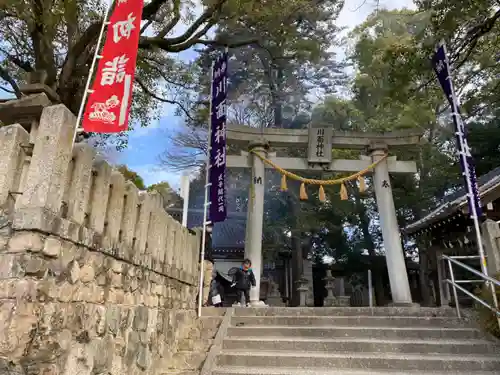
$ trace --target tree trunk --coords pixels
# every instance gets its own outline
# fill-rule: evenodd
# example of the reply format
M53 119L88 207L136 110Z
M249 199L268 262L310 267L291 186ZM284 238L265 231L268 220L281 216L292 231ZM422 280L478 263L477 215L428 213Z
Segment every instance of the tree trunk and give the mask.
M421 294L422 299L421 304L423 306L431 306L431 299L432 301L430 290L429 279L428 258L428 254L427 249L424 249L423 246L419 248L419 275Z
M292 266L292 279L291 302L291 306L298 306L300 302L300 297L296 288L298 287L297 282L303 274L303 257L301 243L300 229L298 228L297 219L298 212L297 207L297 202L294 201L292 194L288 193L287 196L287 204L288 208L291 232ZM274 122L273 126L276 128L282 128L283 112L282 94L283 80L283 70L276 64L271 64L271 67L275 67L276 77L274 84L270 84L271 94L273 102Z
M387 301L385 296L384 279L384 270L376 261L377 258L373 241L369 228L369 221L366 216L366 208L361 199L356 186L350 185L356 200L356 208L360 222L360 226L363 234L364 245L368 251L370 259L374 288L376 304L379 306L385 305Z

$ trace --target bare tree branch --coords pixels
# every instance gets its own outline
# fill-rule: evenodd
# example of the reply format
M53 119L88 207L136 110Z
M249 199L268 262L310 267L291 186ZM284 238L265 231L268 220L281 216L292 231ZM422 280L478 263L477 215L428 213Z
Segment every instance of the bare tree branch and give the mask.
M21 98L23 95L20 90L17 84L7 71L7 70L2 67L0 67L0 78L10 84L17 98Z
M164 39L168 43L172 45L176 45L185 42L193 37L193 35L198 34L196 32L201 26L207 22L213 26L217 20L216 19L216 14L220 11L222 7L228 0L218 0L214 5L207 8L192 24L183 34L177 37Z
M11 62L18 67L26 72L31 72L34 70L28 62L20 60L18 57L13 56L6 51L5 49L1 48L0 47L0 52L1 52L6 56L7 60Z
M165 103L176 105L179 107L190 120L193 120L188 110L180 102L161 97L152 92L136 75L134 80L138 83L142 90L155 99Z
M153 0L143 8L142 18L148 20L154 18L154 17L159 10L161 6L167 2L167 0Z

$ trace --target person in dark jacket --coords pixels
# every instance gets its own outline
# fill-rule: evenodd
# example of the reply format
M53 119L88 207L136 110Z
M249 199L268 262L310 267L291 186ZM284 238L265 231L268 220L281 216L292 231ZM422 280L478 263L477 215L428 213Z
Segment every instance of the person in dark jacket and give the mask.
M215 307L223 307L223 305L219 289L219 284L217 281L217 272L215 268L214 268L212 272L212 280L210 286L210 300L211 304Z
M250 290L252 286L255 287L256 285L256 280L253 272L251 268L251 262L249 259L245 259L242 264L242 265L234 275L233 278L233 282L232 286L236 288L237 292L237 296L238 304L245 306L245 304L250 307Z

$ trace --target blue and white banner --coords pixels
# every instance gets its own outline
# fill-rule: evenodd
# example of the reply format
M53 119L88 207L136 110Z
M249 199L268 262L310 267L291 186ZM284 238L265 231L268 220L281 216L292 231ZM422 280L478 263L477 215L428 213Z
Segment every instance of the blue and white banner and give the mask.
M467 134L460 112L458 101L453 86L452 79L450 73L450 67L448 58L446 52L446 47L444 43L440 43L437 48L432 60L432 64L437 76L439 82L451 107L452 114L455 127L456 142L463 176L467 192L470 213L472 218L480 218L482 214L482 209L478 189L474 164L467 141Z
M213 223L225 221L227 213L225 179L226 171L226 108L228 64L228 53L224 52L214 63L212 73L210 111L211 115L210 144L209 174L210 190L209 197L210 201L209 216L209 220Z

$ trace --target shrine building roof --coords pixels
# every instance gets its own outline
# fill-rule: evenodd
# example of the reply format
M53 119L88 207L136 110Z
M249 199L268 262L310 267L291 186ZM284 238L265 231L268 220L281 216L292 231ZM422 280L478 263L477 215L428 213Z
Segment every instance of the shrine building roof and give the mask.
M459 215L468 215L468 206L466 193L464 185L458 190L445 198L443 203L429 212L422 218L408 225L403 231L407 234L418 234L418 233L434 227L443 221ZM500 166L481 176L477 180L482 207L486 207L490 203L500 198Z

